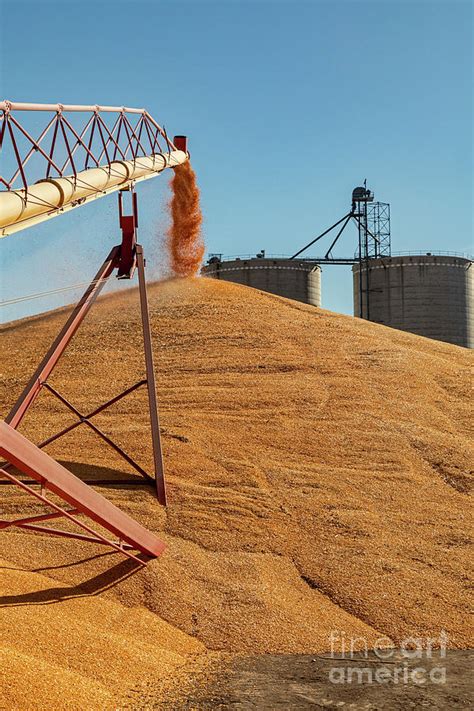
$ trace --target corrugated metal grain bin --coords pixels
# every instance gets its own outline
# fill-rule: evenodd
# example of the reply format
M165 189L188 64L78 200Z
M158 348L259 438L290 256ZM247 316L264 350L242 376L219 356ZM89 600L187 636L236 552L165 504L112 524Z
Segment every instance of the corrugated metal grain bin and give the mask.
M233 282L241 284L319 307L321 306L321 268L313 262L299 260L259 257L244 259L221 260L216 258L211 258L208 264L203 267L202 272L204 276Z
M370 259L368 271L369 306L367 314L367 267L362 263L362 316L374 322L420 335L470 348L474 347L474 268L470 259L459 257L426 255ZM354 315L360 316L360 273L358 264L353 266Z

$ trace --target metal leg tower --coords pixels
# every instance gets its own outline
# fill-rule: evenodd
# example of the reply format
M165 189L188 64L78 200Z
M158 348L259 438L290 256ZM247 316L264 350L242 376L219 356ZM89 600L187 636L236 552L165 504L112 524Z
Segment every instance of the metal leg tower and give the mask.
M364 180L364 187L354 189L352 209L354 218L358 227L358 250L359 274L359 316L370 321L370 260L390 256L391 252L390 213L390 207L389 203L373 202L373 192L369 191Z
M290 257L294 260L309 248L338 227L339 228L324 257L311 260L318 264L359 264L359 316L366 319L370 319L370 274L369 265L371 259L391 256L390 207L389 203L374 202L374 195L367 187L364 180L364 186L356 187L352 193L352 203L350 211ZM356 224L358 232L358 246L354 257L336 258L332 257L332 251L347 226L352 221Z
M145 273L145 261L142 246L137 243L138 214L136 193L131 189L133 210L131 215L123 215L123 194L119 192L119 214L122 233L122 243L112 249L82 297L74 309L5 420L11 428L16 429L44 387L78 417L76 422L62 429L37 445L41 449L82 424L87 426L141 475L147 481L154 484L158 500L162 505L166 505L166 490L163 463L150 326ZM78 329L108 280L116 269L118 278L132 278L136 269L138 273L140 303L146 374L146 378L135 383L99 407L88 413L82 413L60 393L48 383L48 379ZM143 385L147 386L149 412L154 465L154 477L146 471L92 421L95 416ZM12 464L4 466L4 471L8 471Z

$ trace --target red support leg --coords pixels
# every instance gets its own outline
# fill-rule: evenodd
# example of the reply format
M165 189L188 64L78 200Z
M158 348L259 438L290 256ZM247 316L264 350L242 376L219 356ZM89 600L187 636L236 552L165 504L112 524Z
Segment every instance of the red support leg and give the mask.
M147 387L154 465L156 495L161 505L166 505L166 492L157 400L150 325L146 288L145 265L142 246L136 243L136 234L138 219L136 195L132 190L133 215L123 216L121 192L119 196L120 225L122 230L122 245L113 248L79 302L76 306L6 419L7 424L16 429L43 387L47 388L78 416L79 422L71 425L50 437L38 446L42 448L82 423L87 425L147 480L153 479L142 468L94 424L89 419L146 381ZM113 271L117 269L119 278L131 278L137 266L138 271L140 302L146 371L146 379L128 389L85 417L52 387L48 385L47 380ZM7 464L5 469L11 468Z
M120 247L114 247L63 327L26 387L7 417L5 421L14 428L18 427L27 411L38 395L43 385L53 370L65 350L116 266L118 256L120 251Z
M166 505L166 492L162 451L156 392L156 387L148 306L146 287L145 264L142 246L137 244L136 249L142 322L145 358L147 387L153 452L157 498L162 505Z

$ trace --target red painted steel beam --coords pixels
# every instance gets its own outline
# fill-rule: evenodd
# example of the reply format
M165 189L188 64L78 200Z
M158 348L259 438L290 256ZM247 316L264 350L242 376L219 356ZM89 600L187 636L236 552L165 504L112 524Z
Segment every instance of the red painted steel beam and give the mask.
M75 538L79 538L82 540L88 540L92 542L99 542L103 544L108 545L118 552L122 553L141 565L147 564L128 550L133 546L123 544L123 541L116 542L109 540L89 526L81 520L75 517L66 510L61 508L50 499L43 495L26 484L25 484L3 469L0 472L4 474L13 483L17 485L31 495L50 507L93 536L85 537L80 534L65 532L60 533L60 535ZM58 529L47 528L43 527L42 531L53 535ZM42 483L41 490L43 491L44 487ZM34 530L40 530L36 526ZM30 527L28 523L25 528Z
M101 267L80 301L74 309L69 318L35 372L27 386L6 418L6 422L15 428L19 426L28 409L33 403L40 391L42 386L52 371L74 335L111 274L116 266L120 251L120 247L114 247Z
M71 538L83 541L90 542L101 545L111 546L116 550L125 554L138 562L143 563L141 560L128 553L133 547L128 544L118 545L113 541L108 540L102 537L100 538L94 535L86 535L49 527L30 524L15 524L14 525L22 529L29 530L36 532L59 536L65 538Z
M156 489L158 501L163 505L167 505L166 489L158 409L151 332L146 287L145 262L142 245L137 244L136 249L138 272L140 301L147 381L148 399L154 463Z
M20 470L31 477L46 489L52 492L117 537L150 557L158 557L163 551L166 545L153 534L83 482L5 422L0 422L0 454Z

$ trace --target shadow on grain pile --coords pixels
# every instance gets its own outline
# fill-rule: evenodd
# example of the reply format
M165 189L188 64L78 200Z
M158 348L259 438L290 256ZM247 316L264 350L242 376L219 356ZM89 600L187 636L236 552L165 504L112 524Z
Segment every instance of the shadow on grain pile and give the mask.
M164 556L130 576L126 564L97 547L10 530L0 536L3 590L8 606L2 610L1 631L10 695L31 710L49 694L49 703L63 709L66 686L74 683L77 693L70 708L110 706L140 686L145 676L165 685L183 677L189 664L205 665L210 653L271 654L308 654L327 651L332 629L363 640L370 646L383 634L394 644L409 636L435 637L445 628L451 647L463 648L473 642L466 627L468 540L465 516L469 465L468 352L463 349L310 307L232 284L203 279L181 279L150 287L150 304L169 496L168 509L159 507L148 488L119 486L101 489L110 500L167 541ZM62 359L51 381L79 410L90 411L144 375L137 292L131 291L101 299ZM13 324L3 337L9 357L3 379L2 408L7 411L66 316L62 312ZM137 391L97 417L97 424L146 469L152 470L145 392ZM134 477L91 431L81 428L50 446L51 456L71 462L80 476ZM42 393L22 430L36 442L69 423L69 417L53 399ZM2 487L6 514L39 510L18 492Z

